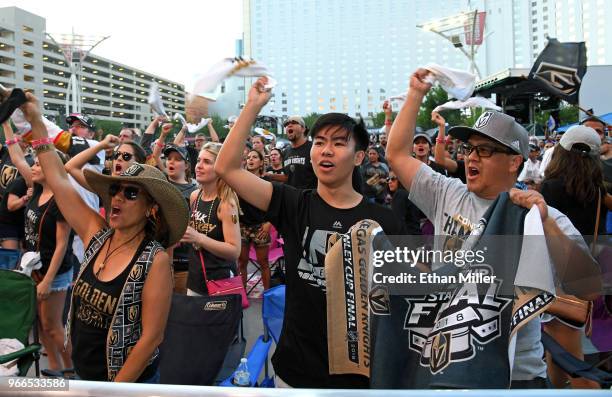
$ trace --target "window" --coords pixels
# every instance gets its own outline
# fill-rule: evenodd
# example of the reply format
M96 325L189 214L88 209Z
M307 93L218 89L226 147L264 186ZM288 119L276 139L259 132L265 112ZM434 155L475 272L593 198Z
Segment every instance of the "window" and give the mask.
M26 25L23 25L22 28L23 31L26 32L32 32L34 31L33 28L30 27Z
M31 40L25 39L23 39L23 44L29 46L31 46L35 43Z
M33 76L24 75L24 81L29 82L33 82L35 80Z
M34 54L30 52L26 51L23 51L22 55L25 57L29 58L33 58Z

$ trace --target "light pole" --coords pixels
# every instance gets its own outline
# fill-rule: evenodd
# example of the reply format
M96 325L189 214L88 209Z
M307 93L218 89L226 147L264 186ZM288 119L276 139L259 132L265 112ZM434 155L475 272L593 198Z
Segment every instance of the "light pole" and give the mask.
M71 34L63 34L59 36L61 44L49 33L45 33L48 38L52 41L54 45L60 48L71 74L67 87L66 98L66 115L73 113L82 113L82 108L80 78L82 67L82 63L93 49L111 36L100 37L86 36L74 34L74 29ZM70 111L70 97L72 97L72 111Z
M481 78L481 73L475 61L475 57L479 47L483 42L483 36L486 13L476 11L464 12L435 20L430 21L417 25L421 29L435 33L451 43L456 48L460 50L469 60L471 72L476 74L479 79ZM469 46L469 51L465 50L464 43ZM461 36L464 36L464 41L461 40Z

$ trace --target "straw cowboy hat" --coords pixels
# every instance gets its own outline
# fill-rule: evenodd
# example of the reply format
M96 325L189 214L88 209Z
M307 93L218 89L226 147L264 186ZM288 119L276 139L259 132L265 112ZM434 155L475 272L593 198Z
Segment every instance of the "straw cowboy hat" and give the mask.
M145 189L159 207L162 215L169 229L168 247L178 242L183 237L187 227L189 218L189 209L186 201L178 189L168 182L164 174L156 168L145 164L133 164L118 176L109 176L87 169L84 170L84 175L89 185L101 198L108 214L110 210L111 197L109 193L109 187L113 184L119 182L126 182L138 184Z

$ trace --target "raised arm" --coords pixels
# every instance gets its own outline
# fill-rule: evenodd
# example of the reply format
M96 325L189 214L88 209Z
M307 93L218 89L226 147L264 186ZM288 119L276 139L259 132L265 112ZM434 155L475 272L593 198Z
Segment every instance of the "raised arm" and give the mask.
M267 78L263 77L257 80L250 89L247 101L235 124L229 133L220 151L215 164L215 171L221 177L233 188L240 197L261 210L267 211L272 197L272 184L249 172L241 167L242 156L250 130L255 121L258 114L268 101L271 93L263 87L267 82Z
M103 140L94 146L87 149L81 152L68 161L65 166L66 171L83 187L88 190L93 191L87 183L83 173L83 169L88 162L88 161L97 156L97 153L103 150L111 149L117 146L120 141L118 137L109 133Z
M7 120L3 125L3 129L5 137L7 142L13 142L9 144L7 143L8 152L12 162L24 179L29 188L32 186L31 172L31 168L25 159L25 156L18 142L19 137L16 138L11 127L9 122Z
M389 164L396 174L402 184L406 189L410 189L413 179L420 167L423 163L413 157L412 152L414 132L416 128L416 123L417 115L424 97L432 86L422 80L430 73L424 69L418 69L411 77L407 97L391 128L387 141L386 157Z
M37 157L44 172L46 181L54 193L55 200L62 214L68 223L76 232L86 246L95 233L106 225L104 219L86 204L75 189L70 181L62 163L52 144L41 145L37 150ZM33 139L37 140L49 137L42 119L38 101L32 93L26 93L27 101L21 108L27 121L31 124Z
M220 142L218 135L213 125L212 119L209 119L209 121L207 125L209 132L211 140L211 141L216 142Z
M151 153L151 145L156 129L165 118L162 116L156 116L152 121L146 129L142 137L141 141L141 145L147 154L150 155Z
M161 132L159 137L155 144L153 151L152 156L155 159L157 168L159 168L162 172L166 173L165 165L161 159L161 155L162 151L165 146L165 142L168 135L172 129L173 125L174 124L168 123L163 124Z
M390 102L387 99L383 104L383 111L385 115L385 121L384 123L385 127L385 131L388 140L388 138L393 121L392 111L392 107Z
M447 154L446 148L445 123L445 119L438 113L432 110L431 117L432 121L438 125L438 134L434 151L435 162L443 167L452 173L456 172L458 168L457 162L450 158Z
M182 127L175 137L173 144L179 146L183 146L186 132L187 130L187 128L184 124Z

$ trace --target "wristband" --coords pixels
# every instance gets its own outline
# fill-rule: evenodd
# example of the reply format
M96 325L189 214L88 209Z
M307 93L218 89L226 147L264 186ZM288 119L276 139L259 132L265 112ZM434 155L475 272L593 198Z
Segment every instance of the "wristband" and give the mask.
M392 125L392 121L388 120L385 120L385 126L390 126Z
M19 142L19 138L17 137L13 138L15 139L9 139L5 141L5 145L9 146L11 145Z
M44 152L55 150L55 146L53 144L45 143L46 144L41 144L35 147L34 149L38 155Z
M48 137L44 138L43 138L36 140L34 140L31 142L32 148L36 150L36 148L42 145L53 145L53 139Z
M157 141L156 143L156 147L157 146L161 148L164 148L165 146L165 144L159 141Z
M436 138L436 143L445 143L447 142L445 138L444 137L440 138L438 138L440 137Z

